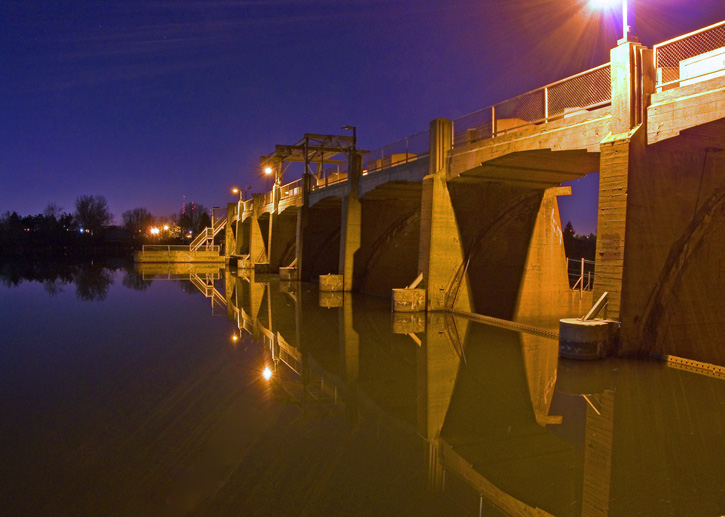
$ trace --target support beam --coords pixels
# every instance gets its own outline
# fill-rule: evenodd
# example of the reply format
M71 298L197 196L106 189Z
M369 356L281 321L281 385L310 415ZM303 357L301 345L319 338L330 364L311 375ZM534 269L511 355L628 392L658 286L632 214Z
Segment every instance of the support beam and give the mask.
M453 125L449 120L437 119L430 123L430 150L429 173L423 180L423 186L421 208L421 228L418 270L423 273L423 285L427 290L427 310L434 311L445 310L448 290L455 281L456 272L464 262L464 256L457 224L446 179L447 171L447 153L452 148ZM462 273L456 287L455 306L465 311L471 310L467 280Z
M356 253L361 247L362 204L358 198L358 184L362 169L362 161L360 155L349 154L348 174L349 192L342 200L339 267L339 274L343 275L343 290L352 291L357 288L354 281L354 262Z

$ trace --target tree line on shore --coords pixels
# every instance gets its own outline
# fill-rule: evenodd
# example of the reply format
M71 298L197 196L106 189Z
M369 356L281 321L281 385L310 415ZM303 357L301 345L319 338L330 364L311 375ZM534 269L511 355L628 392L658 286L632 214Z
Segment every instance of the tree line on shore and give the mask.
M21 216L15 212L7 211L0 216L0 257L22 256L32 254L69 256L97 252L103 254L126 254L143 244L179 244L187 242L211 223L209 212L203 205L194 203L186 204L179 213L166 217L155 217L145 208L136 208L122 212L122 226L111 226L113 215L110 211L105 197L101 195L82 195L76 199L73 213L65 211L55 203L49 203L41 214Z

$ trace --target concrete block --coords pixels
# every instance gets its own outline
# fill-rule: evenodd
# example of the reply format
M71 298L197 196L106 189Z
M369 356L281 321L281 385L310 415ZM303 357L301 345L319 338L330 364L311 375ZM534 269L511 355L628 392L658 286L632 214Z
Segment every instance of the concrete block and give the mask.
M613 321L605 320L594 320L584 321L573 318L560 319L559 336L559 356L563 358L585 360L603 359L613 354L616 346L618 323Z
M322 291L322 289L319 293L319 303L320 307L334 308L335 307L342 307L344 304L344 293L341 291Z
M295 267L279 267L279 273L280 281L290 281L299 279L298 274L298 269Z
M425 289L406 289L392 289L392 310L395 312L416 312L425 311L426 307L426 293Z
M255 274L272 274L273 272L271 267L269 263L255 263L254 266L254 270Z
M425 313L421 312L392 312L392 330L394 334L399 334L420 333L425 331Z
M344 290L344 286L343 275L335 274L329 274L325 275L320 275L319 280L319 288L321 292L341 292Z

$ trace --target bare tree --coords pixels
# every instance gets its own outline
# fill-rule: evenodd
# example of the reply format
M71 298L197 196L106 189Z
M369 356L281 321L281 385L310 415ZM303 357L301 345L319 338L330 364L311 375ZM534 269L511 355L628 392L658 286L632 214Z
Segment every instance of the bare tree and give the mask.
M100 195L82 195L75 201L75 212L74 217L81 228L88 230L92 233L97 232L111 223L113 216L108 208L108 204L104 196Z
M153 218L150 212L144 208L137 208L125 211L122 215L124 226L132 236L136 236L144 231L145 227L151 224Z
M43 215L47 218L59 219L62 214L62 208L57 203L53 202L49 202L43 212Z

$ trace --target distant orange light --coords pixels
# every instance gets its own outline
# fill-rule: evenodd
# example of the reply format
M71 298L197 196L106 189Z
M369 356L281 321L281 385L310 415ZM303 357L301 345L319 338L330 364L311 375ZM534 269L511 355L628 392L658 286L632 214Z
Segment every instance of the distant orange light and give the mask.
M267 166L266 168L265 166L264 172L267 176L268 175L272 174L273 170L271 167Z

